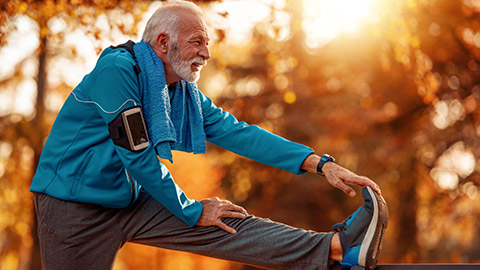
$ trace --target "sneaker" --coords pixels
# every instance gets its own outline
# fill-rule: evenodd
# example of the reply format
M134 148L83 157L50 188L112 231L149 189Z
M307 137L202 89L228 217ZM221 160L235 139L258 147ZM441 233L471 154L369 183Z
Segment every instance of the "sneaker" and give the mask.
M338 232L343 254L343 261L339 264L345 268L350 268L355 266L359 266L368 269L373 269L377 265L384 233L388 223L389 214L385 200L370 187L364 187L362 190L362 195L364 199L364 206L355 211L349 218L342 222L334 225L332 228Z

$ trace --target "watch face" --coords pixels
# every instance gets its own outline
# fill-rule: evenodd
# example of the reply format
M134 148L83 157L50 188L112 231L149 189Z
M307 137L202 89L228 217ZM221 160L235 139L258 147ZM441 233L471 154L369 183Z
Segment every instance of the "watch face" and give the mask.
M322 155L322 159L326 160L324 161L329 161L334 162L335 160L333 157L327 154L323 154L325 155Z

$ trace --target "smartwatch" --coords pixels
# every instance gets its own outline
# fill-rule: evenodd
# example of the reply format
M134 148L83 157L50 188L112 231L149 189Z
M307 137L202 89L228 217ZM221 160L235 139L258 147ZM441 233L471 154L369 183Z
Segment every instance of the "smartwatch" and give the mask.
M322 169L325 163L330 162L334 162L335 164L335 159L331 156L327 154L323 154L317 166L317 174L324 176L323 172L322 174Z

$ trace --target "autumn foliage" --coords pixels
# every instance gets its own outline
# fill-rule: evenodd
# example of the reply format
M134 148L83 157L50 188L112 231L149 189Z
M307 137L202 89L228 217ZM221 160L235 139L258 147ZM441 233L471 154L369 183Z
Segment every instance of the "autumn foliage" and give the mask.
M238 34L225 27L230 18L228 10L220 12L212 8L218 1L199 1L212 28L211 60L203 72L198 86L220 106L234 114L239 120L254 124L292 140L311 146L320 154L329 152L343 166L378 182L389 205L391 219L384 242L380 263L411 262L480 262L480 227L477 220L480 213L480 164L477 160L480 156L480 4L473 0L413 0L383 1L377 0L377 21L361 26L355 34L342 34L320 46L310 47L304 42L308 34L302 27L302 1L286 1L282 4L270 4L270 14L258 21L240 43L230 41ZM0 269L41 269L32 197L28 189L45 139L62 103L84 74L88 73L102 49L112 44L122 43L128 39L138 40L146 17L158 3L146 1L1 1L0 6L0 117ZM311 174L298 176L248 160L209 144L207 154L197 156L175 152L173 165L165 161L176 181L190 197L198 199L217 195L241 205L253 214L307 229L329 232L331 225L345 218L362 203L360 196L351 198L327 184L322 177ZM252 267L189 254L127 244L117 258L115 269L248 269ZM15 61L7 59L15 46L20 46L22 42L34 42L34 49L15 55ZM31 25L32 39L20 35L24 24ZM25 91L31 94L20 98Z

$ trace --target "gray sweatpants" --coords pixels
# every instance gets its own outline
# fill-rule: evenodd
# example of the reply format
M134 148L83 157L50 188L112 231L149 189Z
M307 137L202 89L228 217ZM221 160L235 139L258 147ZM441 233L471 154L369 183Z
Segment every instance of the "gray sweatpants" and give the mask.
M185 251L203 255L267 268L280 269L327 269L330 244L333 233L318 233L295 228L266 219L250 216L244 219L225 218L224 222L236 230L237 234L230 234L215 226L190 228L182 221L169 212L165 207L143 191L137 201L129 207L121 209L104 208L98 205L72 202L57 199L44 194L34 193L34 199L39 224L38 231L43 265L45 270L67 269L111 269L118 250L128 241L162 248Z

